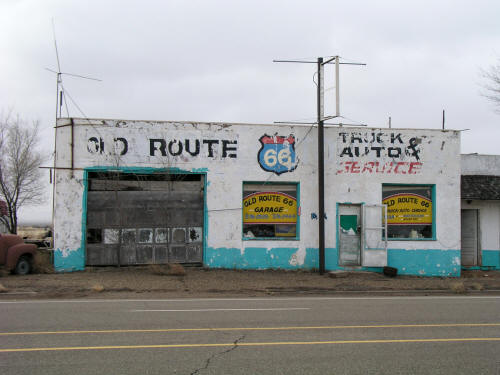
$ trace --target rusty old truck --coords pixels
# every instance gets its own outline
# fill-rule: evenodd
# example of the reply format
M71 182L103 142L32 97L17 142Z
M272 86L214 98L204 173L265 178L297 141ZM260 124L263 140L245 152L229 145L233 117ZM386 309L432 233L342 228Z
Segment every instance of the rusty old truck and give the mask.
M33 244L26 244L20 236L11 234L0 234L0 267L4 267L7 271L14 272L20 275L26 275L32 271L34 257L37 251L37 246Z

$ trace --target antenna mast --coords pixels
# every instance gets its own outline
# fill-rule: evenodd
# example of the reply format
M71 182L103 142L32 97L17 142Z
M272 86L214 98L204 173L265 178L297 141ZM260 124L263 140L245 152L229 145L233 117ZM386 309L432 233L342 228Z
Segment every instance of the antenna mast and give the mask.
M55 113L56 125L54 143L54 155L53 166L50 171L50 179L53 183L52 208L52 229L54 232L55 226L55 194L56 192L55 187L57 163L57 120L62 116L62 111L63 99L66 109L66 113L69 118L69 112L67 103L64 99L65 95L65 89L62 80L62 74L66 75L96 81L101 81L100 79L69 73L65 73L61 71L61 67L57 44L54 18L52 18L53 37L57 63L57 71L47 68L44 69L56 74L56 109ZM78 106L68 93L69 97L75 106L81 111Z
M317 75L318 79L317 86L317 115L318 137L318 210L318 219L319 261L319 273L322 275L325 271L325 228L324 189L324 125L326 120L337 118L341 118L340 112L339 65L345 64L348 65L367 65L363 63L349 63L339 62L340 57L338 56L331 56L325 59L319 56L316 61L292 60L273 60L273 62L302 63L308 63L317 64ZM324 116L324 66L328 64L335 64L336 92L336 116ZM338 126L343 126L340 122Z

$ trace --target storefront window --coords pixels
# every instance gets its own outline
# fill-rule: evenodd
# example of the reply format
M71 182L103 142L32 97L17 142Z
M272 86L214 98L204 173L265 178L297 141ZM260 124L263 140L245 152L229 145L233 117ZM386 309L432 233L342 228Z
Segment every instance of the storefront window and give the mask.
M425 186L407 185L383 185L382 190L382 203L387 205L387 225L388 239L434 239L433 226L433 192L434 186L430 185Z
M243 239L298 239L298 185L294 183L288 184L252 183L243 183L243 199L242 204L243 210Z

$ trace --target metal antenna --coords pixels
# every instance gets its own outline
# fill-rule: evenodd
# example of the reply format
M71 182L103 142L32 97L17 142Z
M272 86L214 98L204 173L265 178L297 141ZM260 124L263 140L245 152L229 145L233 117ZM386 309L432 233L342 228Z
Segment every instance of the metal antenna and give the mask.
M48 71L56 74L56 129L57 127L57 120L61 117L61 113L63 102L63 98L66 109L67 116L69 117L69 112L67 102L65 99L65 89L62 80L62 76L66 75L79 78L97 81L102 81L99 79L76 74L62 72L57 43L54 18L52 18L52 24L54 44L57 63L57 71L48 68L44 68ZM55 130L54 147L53 166L50 171L50 178L53 182L52 201L52 228L54 231L55 225L55 186L57 166L57 129ZM81 111L74 101L70 96L71 102Z
M62 77L63 75L90 80L97 81L101 82L102 80L95 78L71 73L63 72L61 70L60 58L59 56L56 36L55 25L54 19L52 17L52 24L54 44L56 56L57 64L57 71L47 68L44 69L57 75L56 92L56 120L61 117L62 107L64 101L66 109L66 113L69 118L69 112L65 94L66 96L64 87L62 83Z

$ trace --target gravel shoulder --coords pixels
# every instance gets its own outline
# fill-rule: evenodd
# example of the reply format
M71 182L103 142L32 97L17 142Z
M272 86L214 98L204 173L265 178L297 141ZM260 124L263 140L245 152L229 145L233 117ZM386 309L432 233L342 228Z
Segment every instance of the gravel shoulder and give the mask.
M463 294L484 293L500 295L500 271L463 271L461 278L450 278L403 276L389 277L377 273L363 272L344 272L321 275L315 272L270 270L256 271L222 270L188 267L184 268L180 267L171 272L166 268L145 266L143 267L111 267L89 268L85 271L60 274L3 275L0 279L0 300L15 299L60 298L167 298L228 297L312 295L328 295L352 293L376 294Z

